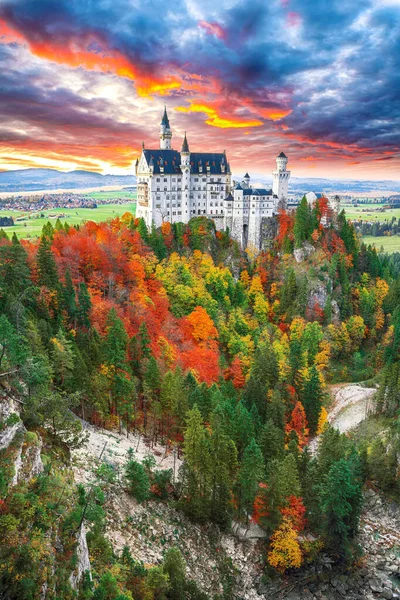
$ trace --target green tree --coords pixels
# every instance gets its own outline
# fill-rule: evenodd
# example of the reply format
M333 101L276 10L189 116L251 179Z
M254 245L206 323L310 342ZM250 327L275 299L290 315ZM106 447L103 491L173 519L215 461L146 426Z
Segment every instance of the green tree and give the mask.
M295 215L294 227L294 231L295 247L300 248L304 241L308 240L311 233L310 229L311 221L311 213L309 205L307 200L305 196L303 196L297 209Z
M263 457L260 449L254 438L244 452L238 476L237 485L238 509L240 515L246 515L246 521L252 512L253 505L258 489L259 483L263 480L265 471Z
M125 469L125 475L128 485L129 491L140 504L149 497L150 491L150 482L149 477L144 466L136 460L134 458L134 454L132 448L128 452L128 460Z
M78 292L77 317L79 325L88 328L90 327L90 319L91 301L89 293L86 284L83 282L79 283Z
M306 413L307 421L311 434L313 435L317 432L319 416L321 411L323 398L323 392L319 374L315 364L310 369L309 374L303 383L301 394L301 401Z
M357 530L362 501L362 493L361 484L355 478L346 460L341 459L330 468L326 481L322 486L321 497L322 530L326 546L331 552L345 559L350 559L352 554L351 544Z
M234 442L229 437L226 432L226 428L222 411L217 408L211 416L210 425L211 425L210 448L210 475L211 495L210 518L224 528L229 525L232 513L232 490L237 464L237 452Z

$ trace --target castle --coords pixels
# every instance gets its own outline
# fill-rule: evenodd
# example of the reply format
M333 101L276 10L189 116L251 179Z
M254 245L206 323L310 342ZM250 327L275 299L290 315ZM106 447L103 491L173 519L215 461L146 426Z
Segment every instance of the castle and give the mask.
M165 107L160 126L160 149L146 149L143 144L140 158L136 162L137 190L137 207L136 216L143 219L149 228L153 222L157 228L165 221L186 223L195 216L205 216L214 220L217 230L229 229L232 236L245 248L249 246L259 250L263 247L265 225L272 220L280 205L285 208L290 174L286 169L288 158L282 151L276 159L276 168L273 172L273 189L253 188L250 183L250 176L246 173L241 183L232 184L232 176L226 153L194 153L190 151L188 142L185 134L180 152L172 149L172 132Z

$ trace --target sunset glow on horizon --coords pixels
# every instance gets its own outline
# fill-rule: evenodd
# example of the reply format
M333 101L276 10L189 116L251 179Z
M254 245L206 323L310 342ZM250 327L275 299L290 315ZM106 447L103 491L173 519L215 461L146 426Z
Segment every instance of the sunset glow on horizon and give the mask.
M173 133L172 146L179 150L186 130L191 151L226 150L233 172L248 172L269 175L278 151L286 151L293 176L365 179L400 179L400 3L391 1L333 0L328 6L321 0L306 3L299 0L244 1L224 0L218 4L207 0L201 4L190 0L179 0L172 8L157 0L150 5L126 0L104 0L91 7L77 0L2 0L0 14L0 171L42 166L62 170L83 169L102 173L131 174L143 142L149 148L157 148L160 118L166 104Z

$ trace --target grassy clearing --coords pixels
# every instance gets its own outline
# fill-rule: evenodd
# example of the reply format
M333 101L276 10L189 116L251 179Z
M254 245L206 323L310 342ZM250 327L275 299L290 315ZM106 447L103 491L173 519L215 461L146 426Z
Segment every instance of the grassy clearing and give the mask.
M381 212L377 209L384 205L373 204L368 205L360 205L356 207L349 205L343 205L347 218L352 220L361 219L365 221L380 221L391 220L393 216L400 220L400 208L398 208Z
M390 253L396 252L400 252L400 238L399 234L394 236L378 236L380 237L372 236L363 236L362 241L368 245L374 245L378 251L383 247L385 252Z
M136 199L136 192L129 190L122 189L122 190L98 191L91 192L83 195L92 198L95 200L105 200L126 199L131 201Z
M57 209L44 211L44 217L40 218L30 218L28 213L17 213L13 211L0 211L0 216L11 216L15 218L23 215L27 217L27 220L18 222L12 227L7 227L3 229L10 235L15 231L18 237L22 239L27 239L40 236L43 225L48 221L55 223L56 217L61 214L66 215L60 218L62 222L66 221L69 225L78 225L84 221L91 220L96 222L100 222L120 216L126 212L130 212L135 215L136 207L136 202L130 202L125 204L112 204L102 205L94 209L85 208L69 209Z

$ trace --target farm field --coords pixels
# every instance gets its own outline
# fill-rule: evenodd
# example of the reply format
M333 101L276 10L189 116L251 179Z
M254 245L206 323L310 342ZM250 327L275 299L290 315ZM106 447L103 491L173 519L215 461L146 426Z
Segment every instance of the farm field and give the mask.
M368 245L375 245L376 249L379 251L383 245L383 247L385 252L390 253L396 252L400 252L400 238L399 234L394 236L378 236L380 237L372 236L364 236L362 239L363 242Z
M93 192L85 193L84 195L91 198L95 200L112 200L126 198L127 200L131 200L136 198L136 192L129 189L123 189L119 190L91 191Z
M44 211L44 217L38 218L29 218L25 221L18 222L14 226L4 228L8 235L12 235L15 231L19 239L27 239L40 236L43 225L48 221L55 223L57 217L49 215L57 215L61 214L66 215L60 219L63 223L65 221L71 225L76 225L88 220L99 222L114 218L128 212L135 214L136 206L136 202L128 202L125 204L110 204L102 205L94 209L84 208L62 209L57 209ZM18 213L14 211L5 210L0 212L0 216L11 216L15 219L17 217L27 213ZM108 194L111 192L103 192Z
M347 218L352 219L350 220L361 219L367 221L378 221L391 220L393 216L400 220L400 208L397 208L390 210L383 211L381 212L377 210L381 205L376 204L366 205L360 205L356 207L349 205L345 205L341 206L344 208Z

